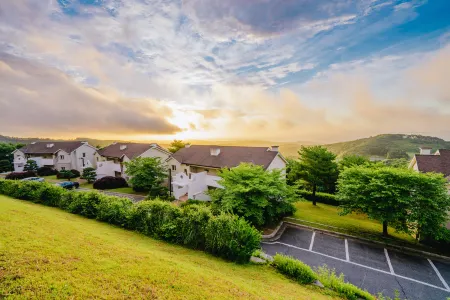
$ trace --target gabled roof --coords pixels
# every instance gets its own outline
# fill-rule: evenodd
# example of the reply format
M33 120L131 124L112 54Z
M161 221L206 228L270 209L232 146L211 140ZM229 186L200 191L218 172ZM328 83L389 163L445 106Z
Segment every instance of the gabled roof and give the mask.
M254 147L232 146L195 145L191 145L193 146L182 148L171 156L182 164L200 166L212 168L236 167L243 162L252 163L256 165L261 165L266 170L276 156L279 154L278 151L269 151L268 147ZM211 155L211 148L219 148L220 152L217 156Z
M158 149L158 150L163 152L169 154L167 150L155 143L148 144L144 143L114 143L102 149L97 151L101 156L117 158L122 158L120 157L127 156L130 160L142 154L148 150L152 148ZM121 150L124 146L125 148Z
M17 149L26 154L51 154L55 153L59 150L63 150L68 153L72 152L84 144L86 143L81 141L56 142L48 141L43 142L34 142L27 145L19 149Z
M442 173L445 177L450 176L450 149L439 149L437 153L433 155L424 155L416 154L415 157L417 164L418 170L421 172L431 172Z

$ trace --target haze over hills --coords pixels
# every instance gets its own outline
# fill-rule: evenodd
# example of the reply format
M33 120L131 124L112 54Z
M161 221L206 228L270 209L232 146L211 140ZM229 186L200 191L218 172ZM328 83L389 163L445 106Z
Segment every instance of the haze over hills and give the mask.
M384 134L356 140L323 145L340 157L349 154L355 154L370 157L376 157L381 159L388 158L393 155L407 155L411 157L418 152L421 146L432 147L434 151L440 148L446 148L450 149L450 142L437 137L417 135L399 134ZM200 145L213 144L227 146L267 146L276 145L280 146L280 151L287 157L293 157L297 156L297 152L302 145L309 145L320 144L309 141L287 142L278 142L258 140L187 140L187 142ZM32 138L12 137L0 135L0 142L23 143L25 144L34 141L58 141L58 139L40 138ZM103 147L115 142L125 142L125 141L105 140L79 137L75 139L89 142L92 146ZM158 143L164 147L168 147L170 143L167 141L148 141ZM143 142L141 141L127 141L128 142Z

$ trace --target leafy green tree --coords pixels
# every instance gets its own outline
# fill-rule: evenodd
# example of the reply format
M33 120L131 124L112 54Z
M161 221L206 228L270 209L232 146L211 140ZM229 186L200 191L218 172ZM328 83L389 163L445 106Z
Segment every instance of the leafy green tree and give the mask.
M177 140L175 139L170 145L168 149L171 153L174 153L183 148L190 143L186 143L181 140Z
M12 170L12 165L10 161L6 159L2 159L4 160L0 160L0 172L7 172Z
M329 191L333 190L338 176L338 166L335 161L336 155L329 151L325 147L319 146L312 146L308 147L302 146L299 152L299 158L296 164L292 165L292 174L290 174L291 178L297 178L307 183L310 187L312 191L312 198L313 205L316 205L316 193L319 186L325 187Z
M131 177L129 181L135 191L142 191L149 192L150 196L167 196L167 188L162 186L164 179L168 176L167 172L167 168L164 164L159 158L155 157L149 158L145 158L137 157L130 161L124 163L126 167L126 173Z
M7 143L0 142L0 160L7 160L9 161L11 165L11 168L12 170L13 156L12 152L15 150L20 148L24 146L23 144L19 144Z
M406 151L398 149L391 149L387 154L387 159L409 159L409 155L406 152Z
M22 170L27 171L37 171L38 167L38 166L35 160L27 160L26 164L24 165L24 169Z
M350 154L351 155L345 155L340 161L339 159L338 166L340 171L344 170L346 168L350 167L363 165L370 164L370 160L367 158L363 156Z
M379 166L375 168L363 166L358 166L345 169L340 175L338 182L338 198L341 204L342 216L353 212L366 214L370 218L380 221L383 226L383 235L388 236L388 224L399 232L411 233L420 231L425 235L433 234L439 230L447 218L447 212L450 208L450 203L445 186L445 180L442 175L417 173L411 170Z
M392 159L384 160L383 162L385 165L397 168L401 168L405 169L408 168L409 162L410 162L409 159L404 158L400 158L398 159Z
M290 186L287 185L281 170L277 170L265 171L261 166L245 163L241 163L239 166L231 169L224 168L218 174L222 178L219 182L225 189L217 189L210 191L213 203L213 208L217 210L228 212L241 216L255 226L260 226L273 223L277 221L285 215L292 214L295 210L292 203L294 200L294 194Z
M95 181L97 175L95 169L91 167L86 167L88 168L83 169L83 172L81 178L87 180L88 183L91 183Z
M67 179L70 181L71 181L71 178L75 178L77 176L70 170L63 170L59 171L60 176L58 177L62 178Z

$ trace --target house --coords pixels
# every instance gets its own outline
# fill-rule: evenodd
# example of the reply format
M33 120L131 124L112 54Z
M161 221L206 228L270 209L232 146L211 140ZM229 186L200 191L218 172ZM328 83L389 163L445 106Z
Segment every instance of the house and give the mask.
M265 170L282 169L286 168L286 159L278 152L278 146L266 147L217 146L209 145L185 145L187 146L173 154L167 161L172 177L172 186L173 194L176 199L192 199L209 201L210 197L205 192L210 189L219 188L224 188L218 182L220 179L217 172L222 168L233 168L244 162L262 166Z
M97 164L97 179L107 176L123 177L127 180L126 172L126 168L123 163L131 160L137 157L159 157L163 162L168 159L171 153L157 144L155 143L114 143L100 150L98 150L95 156L95 160Z
M450 149L441 149L437 150L433 155L432 153L432 149L427 147L421 147L420 150L420 154L416 154L411 161L408 168L421 172L431 172L442 173L450 182Z
M95 167L94 156L97 150L97 149L86 142L79 141L55 142L46 141L44 142L33 142L13 152L14 158L14 169L17 173L23 171L24 166L28 160L34 160L39 167L46 166L51 167L59 171L75 169L81 172L85 167Z

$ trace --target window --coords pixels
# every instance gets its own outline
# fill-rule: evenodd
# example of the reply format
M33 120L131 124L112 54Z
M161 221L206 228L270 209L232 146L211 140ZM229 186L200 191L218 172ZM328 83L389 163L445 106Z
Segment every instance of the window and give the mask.
M64 171L66 170L65 167L61 167L61 170Z
M96 161L98 162L99 161L99 157L96 157Z
M187 169L184 169L184 172L187 176L188 172L187 174Z
M176 165L172 165L172 170L175 171L176 171Z
M64 160L64 155L60 155L60 160Z
M86 157L86 153L82 153L82 157Z
M191 173L189 173L189 179L191 179Z

